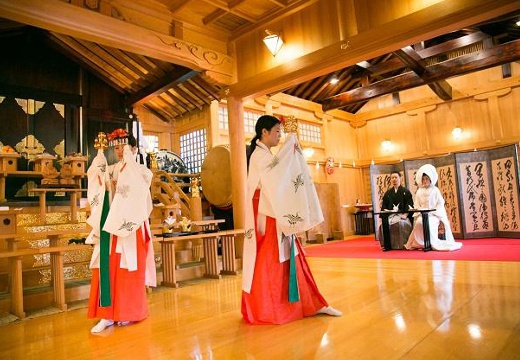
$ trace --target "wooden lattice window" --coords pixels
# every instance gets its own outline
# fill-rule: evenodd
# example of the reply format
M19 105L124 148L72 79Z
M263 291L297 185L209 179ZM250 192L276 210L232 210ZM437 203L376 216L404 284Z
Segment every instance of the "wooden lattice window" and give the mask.
M199 173L201 170L201 166L203 161L206 154L206 146L207 142L206 135L206 129L200 129L181 135L180 138L180 156L187 166L190 173Z
M301 122L299 124L299 132L300 140L303 142L313 143L318 144L322 144L321 128L320 126Z

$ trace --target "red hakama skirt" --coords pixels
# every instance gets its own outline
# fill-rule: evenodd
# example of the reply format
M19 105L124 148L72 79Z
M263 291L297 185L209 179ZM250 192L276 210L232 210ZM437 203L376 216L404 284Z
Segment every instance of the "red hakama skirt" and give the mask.
M110 277L111 306L105 307L100 307L100 291L99 268L92 269L92 274L89 303L88 306L88 318L95 318L106 319L116 321L131 321L135 322L143 320L148 316L147 298L146 294L145 279L146 260L148 249L148 236L143 235L142 227L136 231L137 249L137 270L133 271L120 268L120 264L121 254L115 252L117 244L118 236L112 236L111 252L109 257Z
M242 292L242 314L245 321L249 324L283 324L309 316L315 315L318 310L328 305L318 289L305 257L300 242L296 240L295 245L299 253L295 258L298 285L300 300L296 302L289 302L289 273L290 261L279 263L279 256L276 225L276 219L267 216L265 236L256 231L257 251L256 260L252 284L251 293ZM253 201L255 224L257 223L259 193L257 189L254 196Z

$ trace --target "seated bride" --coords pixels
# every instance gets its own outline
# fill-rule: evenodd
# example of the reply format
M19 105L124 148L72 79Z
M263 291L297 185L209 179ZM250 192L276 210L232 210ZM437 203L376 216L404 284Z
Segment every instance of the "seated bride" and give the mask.
M435 209L435 211L429 212L428 220L429 224L431 245L433 250L446 251L458 250L462 247L462 243L455 242L445 208L445 202L439 189L435 185L438 179L438 175L434 166L430 164L425 164L417 171L415 180L419 187L415 195L414 202L415 207L421 209ZM415 213L414 227L405 246L409 250L424 248L423 222L420 213ZM438 230L440 222L444 225L445 235L445 240L439 239Z

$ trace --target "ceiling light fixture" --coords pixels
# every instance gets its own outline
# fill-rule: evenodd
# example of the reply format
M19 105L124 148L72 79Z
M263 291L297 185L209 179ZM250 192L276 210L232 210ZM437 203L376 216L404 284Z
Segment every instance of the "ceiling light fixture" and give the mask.
M334 76L330 79L329 83L333 85L337 84L339 81L339 79L335 76Z
M270 32L269 30L265 30L266 34L267 34L263 39L264 43L274 57L278 53L281 48L283 44L283 39L282 41L281 36L275 33Z
M391 140L386 139L382 141L381 145L384 151L388 151L392 148L392 144Z
M462 132L462 128L461 128L458 126L456 126L452 131L452 135L456 140L457 138L457 140L461 138Z
M311 147L307 147L309 148L302 149L304 150L302 151L305 158L309 159L310 158L314 155L315 150Z

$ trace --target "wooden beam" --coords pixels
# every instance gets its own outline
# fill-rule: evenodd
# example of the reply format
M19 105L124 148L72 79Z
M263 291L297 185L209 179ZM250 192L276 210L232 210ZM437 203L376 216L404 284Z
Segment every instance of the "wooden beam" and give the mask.
M448 78L486 69L520 59L520 40L516 40L493 48L462 56L433 65L427 68L427 72L421 77L413 72L409 72L401 75L378 82L364 88L360 88L337 95L323 101L322 105L324 111L338 108L370 99L379 96L416 87Z
M104 69L97 66L97 64L93 63L91 59L85 56L84 57L85 49L81 52L76 48L74 48L63 43L60 39L55 36L52 36L45 40L49 46L58 52L66 56L71 58L80 65L94 74L95 74L106 83L120 93L123 94L126 92L125 88L118 79Z
M205 91L209 94L215 99L220 101L221 98L219 94L217 89L215 89L215 87L211 85L205 80L202 77L198 76L192 79L193 82L199 86Z
M207 96L205 92L199 89L189 82L185 82L181 85L185 88L190 92L195 95L201 100L205 103L209 105L214 98L211 96ZM212 99L209 98L211 97ZM219 99L214 99L217 100Z
M155 108L147 104L144 104L143 107L145 108L155 116L165 122L169 124L170 123L170 119L166 118L168 117L163 116L163 114L155 110Z
M221 84L230 84L236 81L235 66L235 60L228 55L164 34L96 12L75 6L59 0L0 0L0 14L4 18L63 34L143 55L200 71L206 70L218 75Z
M520 2L516 0L444 0L428 7L392 21L379 25L313 52L291 60L283 64L245 78L241 79L239 83L231 85L229 89L229 95L246 101L266 94L279 92L315 78L355 64L361 61L374 58L394 51L405 46L422 41L484 21L520 9Z
M428 72L428 70L424 61L410 45L404 48L396 51L393 53L407 66L420 77L423 77L424 74ZM428 85L441 99L446 100L452 100L452 89L450 85L444 80L440 80L432 83L428 83Z
M29 97L35 100L41 101L45 101L64 104L69 104L78 106L82 106L83 96L81 95L71 94L34 88L8 84L0 82L0 89L2 89L2 96L9 96L21 98L25 98Z
M197 71L193 71L189 69L179 67L174 71L168 74L164 77L153 83L145 87L128 97L125 102L127 107L138 106L148 101L152 98L161 94L181 83L199 74Z
M211 24L212 22L216 21L227 14L228 14L228 12L222 9L216 9L216 10L208 15L202 19L202 23L205 25Z
M275 10L265 17L262 20L243 25L235 30L230 39L230 41L234 41L238 39L242 36L255 31L259 29L264 29L267 25L275 23L280 22L285 18L290 16L321 0L296 0L291 2L291 4L279 9Z

